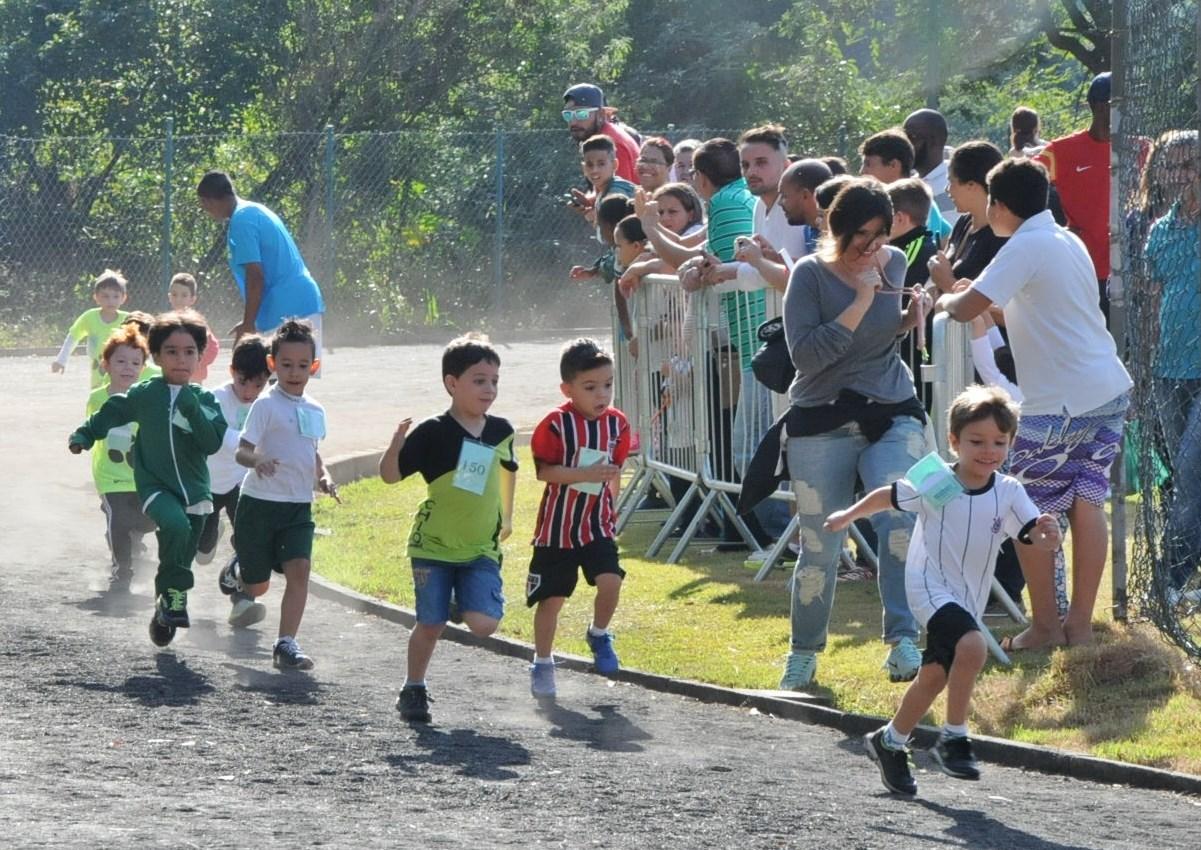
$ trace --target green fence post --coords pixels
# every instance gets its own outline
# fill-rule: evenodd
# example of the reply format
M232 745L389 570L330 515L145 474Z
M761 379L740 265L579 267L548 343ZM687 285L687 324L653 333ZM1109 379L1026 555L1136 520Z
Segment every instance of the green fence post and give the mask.
M503 130L497 128L495 144L496 167L495 198L495 222L492 307L494 316L502 302L503 274L504 210L505 139Z
M165 120L163 194L162 229L160 244L160 251L162 262L162 284L164 295L168 291L172 274L172 213L173 191L174 127L173 118L169 117Z
M335 136L333 124L327 124L325 128L325 155L324 159L325 187L326 245L326 269L328 277L328 284L331 289L336 285L336 270L337 264L335 246Z

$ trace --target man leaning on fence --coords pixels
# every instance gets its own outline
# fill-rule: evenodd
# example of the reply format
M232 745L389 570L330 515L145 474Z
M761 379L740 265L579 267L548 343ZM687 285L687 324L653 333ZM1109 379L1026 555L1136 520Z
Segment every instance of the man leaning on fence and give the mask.
M229 174L219 171L210 171L204 175L197 188L199 205L215 221L228 221L227 241L230 268L244 300L244 317L230 332L236 341L245 334L272 332L290 318L304 319L313 327L316 347L315 360L321 356L321 336L324 305L319 287L309 271L290 233L278 216L264 205L238 197Z

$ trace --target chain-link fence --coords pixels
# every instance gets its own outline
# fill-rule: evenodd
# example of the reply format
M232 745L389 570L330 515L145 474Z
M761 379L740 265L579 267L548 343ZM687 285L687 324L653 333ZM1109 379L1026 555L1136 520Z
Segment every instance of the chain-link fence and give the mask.
M238 294L226 265L223 226L208 219L195 203L195 187L206 170L230 171L241 194L272 207L288 224L328 303L327 330L334 340L383 339L416 325L535 324L539 327L604 325L611 294L592 282L571 283L567 272L573 264L589 264L601 251L590 226L565 208L564 194L584 182L565 129L442 134L426 131L341 134L334 132L224 136L173 136L169 121L162 137L131 139L0 139L0 328L0 344L22 339L53 339L90 301L89 282L106 267L121 269L130 281L129 307L155 312L166 307L166 284L173 272L191 271L201 283L200 308L220 331L240 317ZM671 138L714 136L712 129L673 130Z
M1118 39L1114 79L1114 148L1117 159L1115 280L1122 285L1126 310L1127 363L1135 380L1135 416L1128 431L1126 477L1137 517L1131 546L1130 597L1159 628L1192 655L1201 658L1201 578L1196 570L1201 559L1201 246L1198 133L1201 92L1196 61L1201 28L1197 0L1120 0L1114 5Z

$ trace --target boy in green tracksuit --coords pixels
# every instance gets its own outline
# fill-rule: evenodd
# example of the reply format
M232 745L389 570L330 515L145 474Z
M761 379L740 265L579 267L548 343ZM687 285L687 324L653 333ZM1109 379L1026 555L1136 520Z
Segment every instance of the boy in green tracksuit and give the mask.
M220 449L227 425L213 394L190 382L207 340L208 329L203 319L192 311L166 313L155 318L149 333L149 349L163 375L132 386L126 393L111 396L69 439L69 450L77 455L113 429L131 422L138 423L138 434L133 446L134 479L143 510L158 526L159 564L155 582L156 610L150 625L151 640L161 647L171 642L177 628L188 628L187 592L193 585L191 566L205 518L212 509L207 457Z

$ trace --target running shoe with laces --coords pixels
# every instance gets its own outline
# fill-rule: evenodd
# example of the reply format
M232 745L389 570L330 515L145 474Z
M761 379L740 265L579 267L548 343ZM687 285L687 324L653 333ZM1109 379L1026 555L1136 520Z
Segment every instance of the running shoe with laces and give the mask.
M887 669L890 681L895 683L911 681L916 678L921 665L921 653L911 638L903 637L890 649L883 666Z
M188 628L190 624L187 608L187 592L172 588L168 588L158 596L156 603L156 619L164 626L174 628Z
M426 687L421 685L406 685L401 689L396 704L396 708L405 722L427 723L431 722L431 714L429 708L429 704L432 700Z
M878 767L883 785L891 792L906 795L915 795L918 790L909 765L908 749L894 749L885 745L884 740L885 726L875 732L864 736L868 756Z
M815 676L816 668L816 653L806 651L791 651L787 659L785 669L779 684L779 689L797 691L801 690L811 684Z
M611 675L617 673L620 668L619 659L613 647L613 635L607 631L600 635L594 635L589 629L586 633L586 638L594 658L594 666L597 672L602 675Z
M932 759L945 774L954 778L969 780L981 779L979 765L974 755L970 739L962 736L941 737L937 743L929 752Z
M553 662L547 663L534 663L530 665L530 689L533 696L541 698L552 698L556 696L555 673L555 666Z
M276 668L282 669L309 670L313 668L314 662L312 658L303 653L295 639L290 637L278 639L275 643L273 649L273 663Z
M244 594L236 593L231 598L231 608L228 617L228 623L235 628L244 628L262 621L266 616L267 611L265 605Z
M235 554L219 573L218 578L219 589L223 595L231 596L244 590L244 586L241 579L238 558Z

